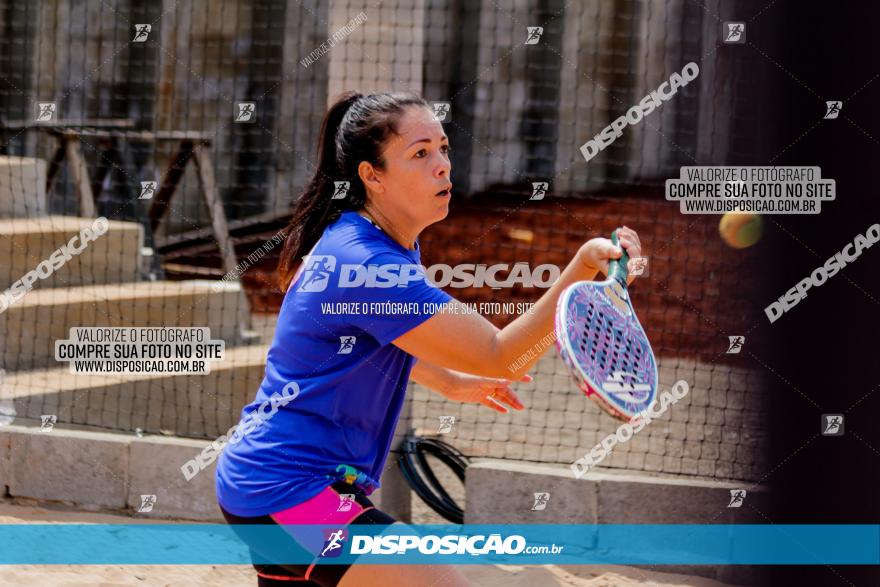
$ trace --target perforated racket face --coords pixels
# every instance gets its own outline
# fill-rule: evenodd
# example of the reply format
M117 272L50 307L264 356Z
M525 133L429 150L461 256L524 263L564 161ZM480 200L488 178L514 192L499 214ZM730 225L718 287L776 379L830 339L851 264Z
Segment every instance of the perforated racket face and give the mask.
M568 287L559 298L556 316L557 346L563 359L569 367L583 392L613 416L628 421L651 405L656 397L657 381L656 363L649 341L632 308L627 290L614 280L603 282L579 282Z

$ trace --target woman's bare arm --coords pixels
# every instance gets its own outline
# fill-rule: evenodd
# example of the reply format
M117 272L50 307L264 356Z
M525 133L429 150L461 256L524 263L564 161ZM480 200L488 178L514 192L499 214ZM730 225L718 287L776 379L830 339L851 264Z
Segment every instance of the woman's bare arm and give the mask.
M439 366L481 376L517 379L523 376L553 342L544 338L553 333L556 303L562 291L574 282L594 279L600 269L606 270L608 261L620 257L621 251L607 239L597 238L586 242L561 274L559 279L544 293L531 310L500 330L482 316L466 313L462 304L457 301L450 302L444 310L394 341L395 345L418 358ZM621 228L619 232L621 244L633 256L641 256L637 235L631 229Z

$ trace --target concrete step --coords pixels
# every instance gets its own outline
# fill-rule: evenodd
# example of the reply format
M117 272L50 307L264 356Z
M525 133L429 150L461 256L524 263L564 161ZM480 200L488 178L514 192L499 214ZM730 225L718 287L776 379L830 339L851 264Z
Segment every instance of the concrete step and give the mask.
M164 326L185 327L189 326L210 327L211 339L223 339L229 348L239 342L239 310L246 301L238 282L193 281L153 281L35 290L27 294L0 314L0 367L8 372L60 366L54 359L54 342L69 338L70 328L110 326L123 327Z
M139 280L139 263L143 239L143 227L136 222L110 221L107 232L95 238L78 255L76 249L81 249L84 243L78 237L83 229L92 227L95 219L59 216L48 216L41 218L0 219L0 290L5 290L50 258L54 251L67 246L72 257L44 279L38 277L33 283L33 289L97 284L133 282ZM45 269L36 274L47 273ZM73 238L72 249L69 244Z
M176 375L145 373L99 374L71 374L67 367L7 374L1 392L7 403L11 400L15 409L14 422L23 418L39 421L41 415L57 415L57 425L74 424L124 431L134 431L139 428L147 432L215 439L239 421L241 408L253 399L265 373L265 359L268 347L262 346L228 347L223 361L212 361L210 373L198 375Z
M47 164L45 160L30 157L0 156L0 218L31 218L45 216L48 208L45 188Z

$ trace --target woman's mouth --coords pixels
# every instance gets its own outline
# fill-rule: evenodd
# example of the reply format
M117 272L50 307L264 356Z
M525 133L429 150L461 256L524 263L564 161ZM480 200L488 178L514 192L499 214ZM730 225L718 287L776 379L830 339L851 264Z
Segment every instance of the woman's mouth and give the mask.
M449 197L451 194L451 186L447 186L447 187L440 191L436 193L437 198L438 197Z

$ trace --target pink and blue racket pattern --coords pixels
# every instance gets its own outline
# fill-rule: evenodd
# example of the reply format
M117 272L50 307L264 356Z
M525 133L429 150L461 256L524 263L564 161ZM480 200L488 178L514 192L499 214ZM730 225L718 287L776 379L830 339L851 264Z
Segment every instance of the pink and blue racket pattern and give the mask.
M609 264L609 279L601 282L586 281L574 283L565 289L558 300L556 315L557 348L581 390L604 410L614 417L629 422L655 402L658 378L655 358L646 334L635 314L626 286L628 256L625 250L623 256ZM610 236L613 243L618 246L617 231Z

